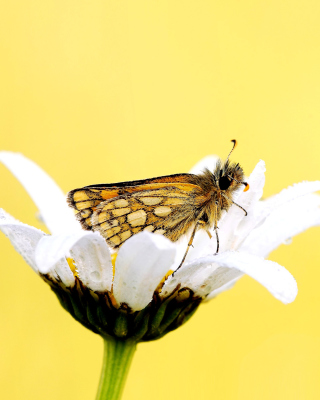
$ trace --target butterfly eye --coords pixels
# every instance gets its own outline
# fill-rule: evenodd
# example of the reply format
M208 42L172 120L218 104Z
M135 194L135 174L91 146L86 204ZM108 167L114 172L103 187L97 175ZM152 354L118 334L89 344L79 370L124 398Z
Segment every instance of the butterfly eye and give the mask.
M202 221L206 223L208 223L209 219L207 213L204 213L201 219L201 221Z
M232 181L226 176L222 176L219 180L219 186L221 190L225 190L229 188L231 184Z

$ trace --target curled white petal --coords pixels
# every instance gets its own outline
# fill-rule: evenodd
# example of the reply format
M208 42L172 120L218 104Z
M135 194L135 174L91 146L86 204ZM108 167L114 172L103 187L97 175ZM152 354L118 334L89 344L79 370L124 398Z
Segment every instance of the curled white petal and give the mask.
M97 234L82 236L72 247L70 251L71 256L74 260L79 277L83 284L94 291L101 291L111 290L113 275L113 271L110 252L105 240Z
M22 255L25 260L32 268L37 273L39 273L39 269L36 262L35 255L36 249L42 238L46 237L45 233L35 228L20 222L16 220L2 209L0 209L0 229L10 240L17 252ZM73 275L65 258L57 261L51 268L49 275L55 279L58 279L67 286L73 286L75 280Z
M206 289L208 280L213 269L219 268L218 265L212 263L208 265L206 262L201 262L201 260L207 259L204 257L185 264L176 272L172 275L166 280L161 292L160 296L164 298L170 295L175 289L178 285L181 287L186 287L192 290L197 295L201 297L205 297L212 289Z
M238 281L239 277L236 277L236 278L223 285L217 289L214 290L208 294L204 301L208 301L212 299L225 291L229 290L234 287L235 283ZM242 276L241 274L240 278Z
M119 304L126 303L134 311L143 309L151 300L154 292L161 280L170 269L174 261L176 249L174 244L163 236L146 232L142 232L134 236L123 244L119 252L116 260L113 293L115 298Z
M61 281L66 287L73 287L75 283L75 278L73 273L70 268L66 258L62 258L53 266L48 274L49 276L55 280Z
M243 275L241 272L235 269L223 268L216 263L215 262L215 256L207 256L195 260L184 265L172 276L167 279L162 289L160 296L162 297L166 297L171 294L178 285L189 288L198 296L204 298L211 292L218 289L233 280Z
M60 260L69 256L69 252L72 247L81 239L86 236L94 238L93 237L100 236L96 233L84 231L79 231L81 232L71 234L71 233L56 235L49 236L49 235L44 236L39 242L36 249L35 256L36 263L38 267L39 271L45 274L51 271L55 264Z
M320 191L320 181L305 181L295 184L284 189L279 193L275 195L268 198L261 203L263 207L271 210L290 202L291 201L296 199L299 197L319 191Z
M312 193L320 190L320 181L305 181L293 185L288 187L284 189L279 193L268 198L258 203L256 207L255 213L256 217L255 226L261 224L268 216L271 213L276 209L285 205L289 205L293 201L297 199L305 196ZM254 228L254 226L251 227Z
M255 229L250 233L241 246L241 250L248 251L253 254L259 255L265 257L272 251L282 244L290 241L292 237L311 227L320 225L320 196L315 194L309 194L286 203L270 212L270 215Z
M38 273L37 265L35 259L35 251L36 247L40 240L44 237L45 233L35 228L16 220L2 209L0 209L0 230L8 237L15 249L25 260L32 268L34 271Z
M20 182L24 187L40 211L41 216L51 233L55 234L68 231L71 232L80 230L80 226L75 219L73 212L67 205L65 196L61 190L49 175L45 172L35 163L19 153L0 151L0 160L12 173Z
M262 285L276 298L286 304L292 302L296 297L298 290L296 281L292 275L283 267L275 262L258 257L254 255L242 252L228 252L216 256L217 260L216 261L221 267L234 268L250 276Z
M286 269L275 262L263 259L263 258L242 252L225 252L214 256L204 257L199 259L183 267L176 273L174 277L177 281L173 286L177 286L177 282L181 282L182 286L187 285L185 271L183 277L183 269L189 270L189 274L192 278L190 279L192 287L188 286L194 291L196 295L203 296L219 289L228 284L233 282L245 273L255 279L261 284L276 298L285 303L289 303L293 301L297 294L297 285L295 279ZM195 278L199 273L205 278L201 284L194 284ZM167 284L163 287L163 291L168 289L170 282L170 277ZM195 271L192 277L192 268Z
M218 156L214 155L210 155L208 156L207 156L202 159L195 165L193 167L189 172L193 174L198 174L202 172L207 168L208 169L212 172L214 171L217 161L219 158Z

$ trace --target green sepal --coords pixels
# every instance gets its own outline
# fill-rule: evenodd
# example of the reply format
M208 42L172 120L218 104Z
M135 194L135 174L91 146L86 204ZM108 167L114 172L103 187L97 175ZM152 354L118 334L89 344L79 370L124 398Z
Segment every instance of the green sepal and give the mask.
M159 295L155 294L152 300L143 310L132 312L125 303L118 308L114 305L115 301L112 298L112 294L108 292L102 293L92 291L87 288L76 277L76 284L72 287L66 287L60 282L53 281L47 276L43 276L44 280L48 283L57 296L62 307L72 315L74 319L81 323L85 327L107 339L115 338L120 340L127 339L133 340L137 342L155 340L176 329L187 321L194 314L202 299L194 297L191 289L177 287L176 289L169 297L162 299Z
M135 330L131 338L135 341L137 342L141 341L143 337L147 334L149 327L149 322L150 314L146 314L139 328Z
M113 331L116 337L121 338L125 338L128 334L128 321L127 314L124 312L126 311L119 310L118 314L116 318L114 327Z

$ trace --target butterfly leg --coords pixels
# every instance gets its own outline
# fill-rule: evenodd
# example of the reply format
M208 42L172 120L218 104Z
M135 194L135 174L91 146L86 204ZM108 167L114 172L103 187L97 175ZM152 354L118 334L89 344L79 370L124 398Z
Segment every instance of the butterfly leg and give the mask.
M248 213L247 212L243 207L236 203L231 199L227 196L222 193L221 193L223 197L229 200L231 200L232 203L244 211L245 215L246 217Z
M215 225L214 229L215 231L217 243L217 247L215 255L218 254L219 250L219 241L218 230L218 226Z
M184 262L188 253L189 249L192 245L195 234L197 229L199 225L203 225L206 223L203 221L197 221L192 232L186 251L182 260L179 266L174 272L172 275L173 277L175 273L180 269ZM207 233L210 234L210 232Z
M232 202L233 204L237 206L245 212L245 216L247 216L247 211L241 206L233 201Z

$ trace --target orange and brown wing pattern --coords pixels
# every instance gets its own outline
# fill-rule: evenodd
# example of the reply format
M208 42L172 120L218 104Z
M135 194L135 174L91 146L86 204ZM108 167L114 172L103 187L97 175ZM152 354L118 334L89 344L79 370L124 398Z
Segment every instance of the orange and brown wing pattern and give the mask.
M99 188L87 188L85 187L80 189L76 189L69 192L67 198L68 204L77 211L76 217L81 224L83 229L90 230L92 229L91 222L91 218L94 211L99 204L103 202L107 199L111 199L119 195L117 188L108 189L104 190Z
M106 240L109 245L115 248L119 247L129 238L135 234L142 231L147 231L162 234L173 241L175 241L188 230L194 222L194 212L196 197L198 202L199 197L195 195L199 190L195 185L187 184L168 184L164 187L155 184L149 186L148 190L140 191L110 199L100 204L93 213L91 220L93 230L98 231Z
M92 185L70 191L67 196L67 201L69 205L77 211L76 217L81 224L83 229L90 230L92 229L91 220L92 215L98 205L105 201L119 196L136 192L150 189L150 185L158 184L160 188L175 182L189 182L191 174L177 174L175 175L170 175L151 179L123 182L117 183Z
M200 187L186 182L190 179L190 174L180 174L147 180L105 185L94 185L71 191L68 195L68 204L77 210L77 218L85 229L98 231L106 240L110 246L117 248L123 244L129 237L143 230L162 234L174 241L186 232L194 222L195 212L195 204L199 205L199 199L203 198Z

